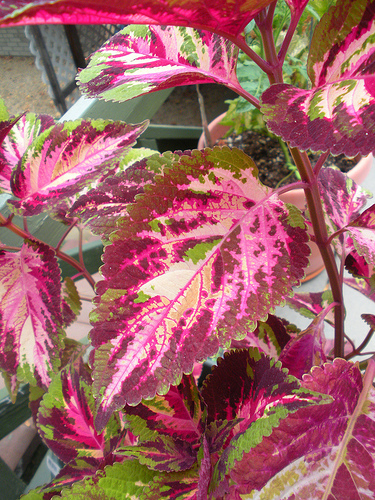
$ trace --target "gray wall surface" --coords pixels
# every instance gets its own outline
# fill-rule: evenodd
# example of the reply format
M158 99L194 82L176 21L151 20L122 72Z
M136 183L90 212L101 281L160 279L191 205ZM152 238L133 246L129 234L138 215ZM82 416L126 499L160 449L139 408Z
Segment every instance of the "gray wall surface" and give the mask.
M29 42L25 35L23 26L18 27L0 28L0 56L31 56L29 49Z

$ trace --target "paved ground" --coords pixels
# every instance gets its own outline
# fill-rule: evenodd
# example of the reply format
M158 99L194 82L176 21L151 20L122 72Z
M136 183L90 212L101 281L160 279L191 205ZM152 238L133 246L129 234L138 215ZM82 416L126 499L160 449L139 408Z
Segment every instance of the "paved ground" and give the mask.
M3 98L10 114L17 114L25 111L50 114L58 119L59 115L50 96L49 96L47 87L43 82L41 78L41 74L35 65L33 57L18 57L4 56L0 58L0 73L1 77L0 92L0 97Z

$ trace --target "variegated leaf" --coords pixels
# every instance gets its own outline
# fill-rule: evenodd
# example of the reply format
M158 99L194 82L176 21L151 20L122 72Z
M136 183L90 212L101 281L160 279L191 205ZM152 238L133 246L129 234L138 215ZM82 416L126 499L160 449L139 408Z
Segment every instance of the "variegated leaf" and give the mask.
M347 285L363 294L370 299L375 302L375 275L373 275L371 279L367 280L358 278L344 278L343 282Z
M128 460L121 463L116 463L111 466L104 467L104 470L99 470L95 476L91 478L87 478L73 485L71 489L63 489L61 497L67 500L86 500L89 498L93 500L112 500L116 498L120 498L124 500L146 499L144 492L155 476L155 472L151 471L134 460Z
M302 332L296 337L291 339L281 352L279 360L282 364L283 368L287 368L290 374L302 380L303 375L309 372L313 366L320 366L326 363L324 325L326 311L324 311L316 316L307 329Z
M371 329L375 330L375 315L371 314L361 314L361 318L369 325Z
M329 151L334 154L343 153L347 156L366 155L375 150L375 80L373 68L373 61L375 53L375 4L373 0L339 0L322 18L315 31L311 46L308 70L312 85L312 89L304 90L285 84L273 85L262 94L262 110L270 130L290 142L291 146L304 150Z
M158 472L144 489L142 500L158 500L162 499L171 500L202 500L208 497L199 496L198 484L200 471L197 464L189 470L169 473L162 472Z
M167 0L162 3L154 0L129 0L125 2L118 0L114 0L109 4L103 0L93 0L89 4L82 0L76 0L72 6L65 0L56 0L52 3L47 0L36 0L29 2L22 0L2 0L0 7L0 26L12 26L20 24L45 24L49 19L55 23L70 24L90 24L94 22L100 24L152 24L190 26L215 31L232 36L239 36L250 21L258 12L271 3L271 0L239 0L234 3L230 0L212 0L208 2L201 0L182 0L177 3L172 0Z
M70 278L66 277L63 282L61 291L62 295L62 314L65 328L72 324L78 315L81 309L81 301L76 287L74 282Z
M326 404L331 399L323 397L316 392L311 392L302 387L300 382L281 367L281 363L269 358L255 349L237 351L226 354L223 358L218 360L218 364L203 386L202 395L208 409L208 422L238 418L238 423L231 433L231 438L214 467L213 478L210 489L216 488L220 483L225 482L225 477L237 462L241 463L243 455L255 448L276 429L281 421L301 408L313 409L317 405ZM219 499L223 494L223 483L214 496ZM255 462L252 469L256 468Z
M62 461L66 463L86 457L92 458L92 466L97 465L111 452L114 445L121 439L121 425L117 415L113 417L104 431L99 433L95 430L93 412L95 404L91 389L92 382L90 374L81 360L70 364L54 377L40 405L37 418L37 425L39 433L49 447Z
M129 500L152 498L144 495L145 488L152 482L156 472L151 471L134 460L128 460L122 463L103 464L103 468L97 470L95 474L91 474L86 477L79 477L71 484L60 481L56 478L46 486L33 490L22 497L25 500L46 500L61 498L68 500L112 500L116 499Z
M80 358L86 354L89 345L84 345L77 341L73 339L66 337L64 340L64 347L60 354L60 364L59 369L63 368L69 364L76 362ZM43 388L36 386L30 385L29 407L30 407L34 421L36 424L38 410L43 397L47 391L47 388Z
M98 471L102 471L105 467L110 466L119 461L123 461L122 456L120 459L111 453L108 454L102 459L87 455L77 457L64 466L57 475L48 484L44 486L43 491L47 492L46 500L50 500L53 494L60 496L60 492L67 492L69 487L80 483L85 484L86 480L90 484L92 484L92 480L95 481ZM86 493L91 500L91 491Z
M321 397L304 390L300 390L300 382L294 377L290 376L280 363L253 348L233 351L225 354L223 358L219 358L217 366L213 368L211 375L206 380L202 389L202 397L207 407L208 414L207 419L208 424L219 421L239 419L238 424L232 431L232 435L246 430L259 419L264 423L267 416L275 415L274 411L278 406L290 411L296 411L297 407L303 407L318 404L323 401ZM260 433L254 432L254 439L261 439Z
M287 299L287 305L298 312L302 315L309 318L313 319L329 305L333 302L333 298L331 290L326 290L322 292L304 292L296 293L291 297Z
M134 407L126 406L124 410L131 432L140 438L137 446L123 447L117 447L116 454L136 458L151 469L169 471L185 470L193 466L197 459L197 452L200 446L201 436L204 430L202 418L203 410L203 404L196 385L192 376L189 377L185 375L180 385L176 387L171 387L166 396L156 396L153 400L141 403Z
M347 228L353 242L355 248L359 255L364 258L366 262L370 267L373 273L375 266L375 203L349 224Z
M98 234L104 238L108 238L111 232L117 229L117 220L122 216L127 216L127 206L135 201L135 196L144 192L144 186L153 182L155 176L155 172L144 167L144 162L135 164L114 176L110 176L93 189L78 198L69 212L70 217L78 218L80 222L88 226L94 234Z
M346 175L337 169L329 168L324 168L319 172L318 181L320 192L323 202L323 207L326 217L326 224L330 235L343 228L359 216L360 212L366 205L367 199L371 197L370 193L362 188Z
M70 199L95 180L105 177L116 169L121 158L135 142L137 137L146 129L147 122L136 125L128 125L122 122L115 122L108 120L94 120L88 121L79 120L72 122L66 122L58 124L41 134L26 151L11 179L12 193L21 200L9 200L13 210L20 215L36 215L46 210L53 214L63 217L70 206Z
M287 330L283 320L271 314L268 317L266 322L259 321L257 326L254 332L248 333L244 339L240 340L232 340L231 345L232 348L242 348L257 347L260 351L273 358L278 358L282 350L291 339L291 337Z
M285 205L257 181L257 170L251 159L241 151L216 148L193 152L191 156L167 155L160 158L164 165L164 176L156 176L156 185L146 188L145 193L128 210L130 214L119 223L120 229L111 236L112 244L105 248L102 272L105 279L97 287L96 309L92 315L93 328L90 337L95 349L94 387L99 399L99 409L96 423L101 428L112 411L127 403L136 404L143 398L150 398L167 392L170 385L179 384L183 373L190 373L195 362L215 354L219 346L227 346L232 338L240 339L255 328L258 320L265 320L275 306L282 303L303 276L308 254L306 227L300 213L295 207Z
M26 150L41 133L54 125L55 121L51 116L45 115L36 115L33 113L29 113L16 119L16 123L4 139L2 145L0 140L0 189L10 194L11 190L10 181L12 172L17 166Z
M114 101L123 101L152 92L181 85L201 83L218 83L223 84L234 90L240 87L236 75L236 68L238 49L232 42L212 33L185 27L136 25L127 27L113 37L93 55L87 68L82 70L78 76L81 91L89 97L96 97Z
M237 463L230 475L235 484L231 486L229 495L245 495L253 500L264 498L275 500L286 500L294 497L315 500L328 499L347 500L351 498L361 500L372 498L375 494L375 459L374 455L375 401L375 393L372 385L375 369L372 360L363 382L360 372L356 366L341 359L336 359L333 363L314 368L309 376L304 377L302 384L307 389L331 395L334 400L329 404L300 410L296 413L287 417L262 443L245 455L242 461Z
M0 367L12 375L17 375L18 379L47 386L50 381L50 373L58 368L60 364L60 353L63 347L63 343L60 272L54 253L48 246L26 241L20 251L12 253L1 251L0 256L0 333Z

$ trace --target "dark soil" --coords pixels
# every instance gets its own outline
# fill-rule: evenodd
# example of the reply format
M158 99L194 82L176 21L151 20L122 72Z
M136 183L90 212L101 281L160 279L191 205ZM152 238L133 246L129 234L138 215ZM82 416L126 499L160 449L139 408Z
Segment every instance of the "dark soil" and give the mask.
M274 188L278 185L284 185L298 180L294 174L286 179L290 171L285 161L285 157L277 139L262 135L252 131L247 131L239 135L234 134L226 138L218 140L216 144L221 145L227 145L230 147L236 147L242 150L253 159L259 170L259 177L262 183L270 187ZM347 159L342 155L335 157L330 155L324 166L337 166L342 172L347 172L355 165L356 161L351 159ZM312 164L314 165L320 154L309 154ZM286 182L282 182L284 178Z

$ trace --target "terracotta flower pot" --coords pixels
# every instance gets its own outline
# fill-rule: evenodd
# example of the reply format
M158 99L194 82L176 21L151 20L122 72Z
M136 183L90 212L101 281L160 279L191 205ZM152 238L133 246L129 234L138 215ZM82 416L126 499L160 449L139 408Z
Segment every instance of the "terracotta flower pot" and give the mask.
M361 158L359 162L346 174L359 185L366 179L371 169L373 160L373 156L371 154L366 157ZM310 242L311 253L309 259L309 266L304 281L306 281L313 278L323 271L324 267L320 253L316 244L312 242ZM224 112L209 124L209 129L213 143L225 135L229 128L228 126L222 125L220 123L226 114ZM305 197L303 189L297 189L279 196L284 202L293 204L302 210L305 206ZM205 146L205 141L203 133L198 141L198 149L203 149Z

